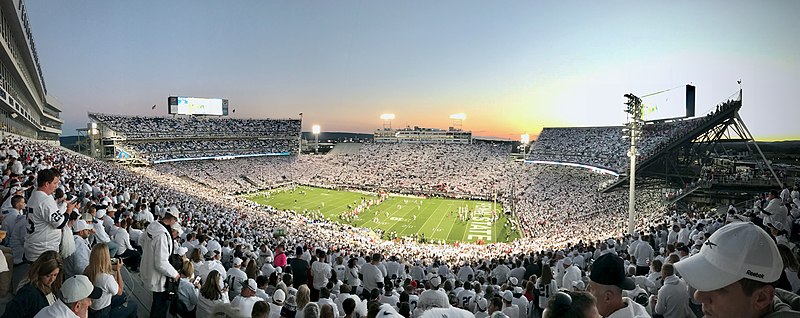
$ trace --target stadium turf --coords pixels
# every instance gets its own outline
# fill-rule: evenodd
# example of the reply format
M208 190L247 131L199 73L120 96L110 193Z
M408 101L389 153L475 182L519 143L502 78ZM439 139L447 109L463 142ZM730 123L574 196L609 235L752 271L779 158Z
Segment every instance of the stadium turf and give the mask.
M363 200L376 200L378 195L300 186L293 188L281 188L247 195L246 198L257 203L274 207L281 210L289 209L313 217L321 215L325 218L334 222L351 224L357 226L384 230L387 234L394 233L399 237L423 234L428 241L463 242L503 242L516 239L519 235L511 229L511 225L504 227L507 219L503 214L501 205L497 204L495 208L500 216L497 221L491 222L492 202L436 198L421 198L390 195L386 200L359 213L359 217L349 223L339 217L346 211L351 211ZM458 220L459 207L465 207L474 212L468 221Z

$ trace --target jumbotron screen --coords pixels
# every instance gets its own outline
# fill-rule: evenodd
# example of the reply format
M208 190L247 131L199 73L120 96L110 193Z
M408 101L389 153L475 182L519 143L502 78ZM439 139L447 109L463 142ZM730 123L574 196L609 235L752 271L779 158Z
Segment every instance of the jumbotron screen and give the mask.
M168 98L169 114L190 115L203 115L228 116L228 99L208 98L187 97L179 96L171 96Z

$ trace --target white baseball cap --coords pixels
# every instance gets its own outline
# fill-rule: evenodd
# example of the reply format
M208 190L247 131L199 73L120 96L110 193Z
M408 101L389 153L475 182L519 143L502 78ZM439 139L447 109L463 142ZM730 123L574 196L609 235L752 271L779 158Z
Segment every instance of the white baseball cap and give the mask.
M766 232L752 223L748 222L736 222L725 226L714 232L711 236L703 245L698 253L684 260L675 263L675 268L683 277L689 285L700 291L713 291L729 285L744 278L766 283L772 283L779 279L783 271L782 260L776 244Z
M507 290L503 292L502 297L504 300L509 302L513 300L513 295L512 291Z
M508 280L509 284L510 283L514 286L516 286L518 283L518 279L515 277L509 277Z
M234 258L233 262L234 266L240 266L242 264L243 260L241 258L235 257L237 258Z
M257 289L257 285L255 281L256 280L250 279L247 280L242 282L242 286L251 289L252 291L256 291Z
M180 213L177 207L173 205L174 206L169 206L169 207L165 209L164 214L166 217L166 213L167 214L171 215L178 219L180 219Z
M74 233L78 232L82 230L89 230L93 229L93 226L89 224L85 221L81 219L77 219L74 224L72 230Z
M440 285L441 285L441 278L438 276L434 276L434 277L430 279L430 282L433 287L436 288Z
M481 298L477 300L476 305L478 310L481 311L486 311L488 308L488 302L485 298Z
M285 294L282 289L277 289L274 293L272 299L275 302L281 304L285 301Z
M98 299L102 296L102 292L99 288L95 287L87 277L83 275L76 275L67 279L63 284L61 288L61 297L64 303L73 303L87 298Z

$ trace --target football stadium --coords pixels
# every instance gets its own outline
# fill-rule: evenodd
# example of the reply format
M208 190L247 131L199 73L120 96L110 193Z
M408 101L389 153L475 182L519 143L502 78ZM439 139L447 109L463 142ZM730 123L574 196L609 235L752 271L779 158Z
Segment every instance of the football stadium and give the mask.
M388 195L384 192L378 193L344 191L340 190L306 187L286 187L247 196L247 199L276 209L296 211L307 217L356 226L382 230L384 238L396 238L405 237L418 238L423 242L453 243L464 242L482 243L487 242L508 242L517 238L516 226L504 216L502 206L498 206L497 202L460 200L445 198L430 198L422 196Z
M420 114L407 111L404 100L366 107L341 105L322 97L279 106L262 92L248 109L252 93L262 83L223 87L227 75L199 85L196 79L167 77L143 80L140 92L98 74L97 83L110 80L112 91L92 90L100 101L113 94L114 105L76 111L74 90L81 76L55 76L57 85L68 87L64 104L48 91L24 0L1 0L0 9L0 158L3 168L0 243L0 317L158 317L387 318L696 317L800 317L800 166L795 142L764 143L749 130L766 117L782 121L766 111L764 85L754 83L750 100L740 79L733 90L720 91L722 84L705 82L614 92L616 98L593 98L584 108L564 109L557 99L584 92L554 93L549 107L591 122L545 121L538 134L518 133L506 109L484 105L470 109L478 115L440 106L422 106ZM372 87L354 80L324 78L329 63L314 61L321 83L305 78L282 93L309 95L337 90L339 82ZM277 46L264 51L237 51L247 69L277 55L305 65L304 55ZM214 47L170 60L215 71ZM136 94L153 95L159 102L144 109L126 107ZM489 136L488 123L504 127L520 139ZM604 122L605 104L614 104L622 121ZM320 122L333 126L362 127L360 132L324 131ZM107 55L130 53L129 43L109 46ZM75 124L78 137L66 138L67 126ZM57 67L76 64L49 57ZM190 63L198 56L209 58L199 65ZM609 83L625 76L605 74ZM47 54L59 55L48 42ZM668 117L658 107L673 109ZM162 88L163 79L175 86Z

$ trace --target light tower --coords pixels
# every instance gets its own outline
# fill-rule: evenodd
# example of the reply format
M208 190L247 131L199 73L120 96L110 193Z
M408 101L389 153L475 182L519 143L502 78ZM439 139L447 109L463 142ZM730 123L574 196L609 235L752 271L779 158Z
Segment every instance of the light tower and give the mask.
M391 130L391 122L394 118L395 120L395 114L389 113L385 113L387 114L382 114L379 118L383 120L383 130Z
M466 114L464 113L457 113L449 116L449 117L452 121L452 127L456 130L457 130L461 131L463 127L463 122L466 118Z
M319 136L321 129L319 125L313 125L312 128L312 133L314 134L315 138L315 154L319 153L318 152L319 140Z
M625 111L628 115L629 120L623 132L630 132L630 148L627 155L630 157L629 182L629 203L628 208L629 216L628 233L633 234L635 230L636 215L635 210L635 188L636 166L636 158L638 154L636 146L636 140L641 134L641 130L644 123L643 116L643 105L641 99L630 93L623 96L629 100L625 103L627 107Z
M527 146L529 145L530 141L530 135L526 133L520 135L520 146L522 149L522 153L525 154L526 152Z

